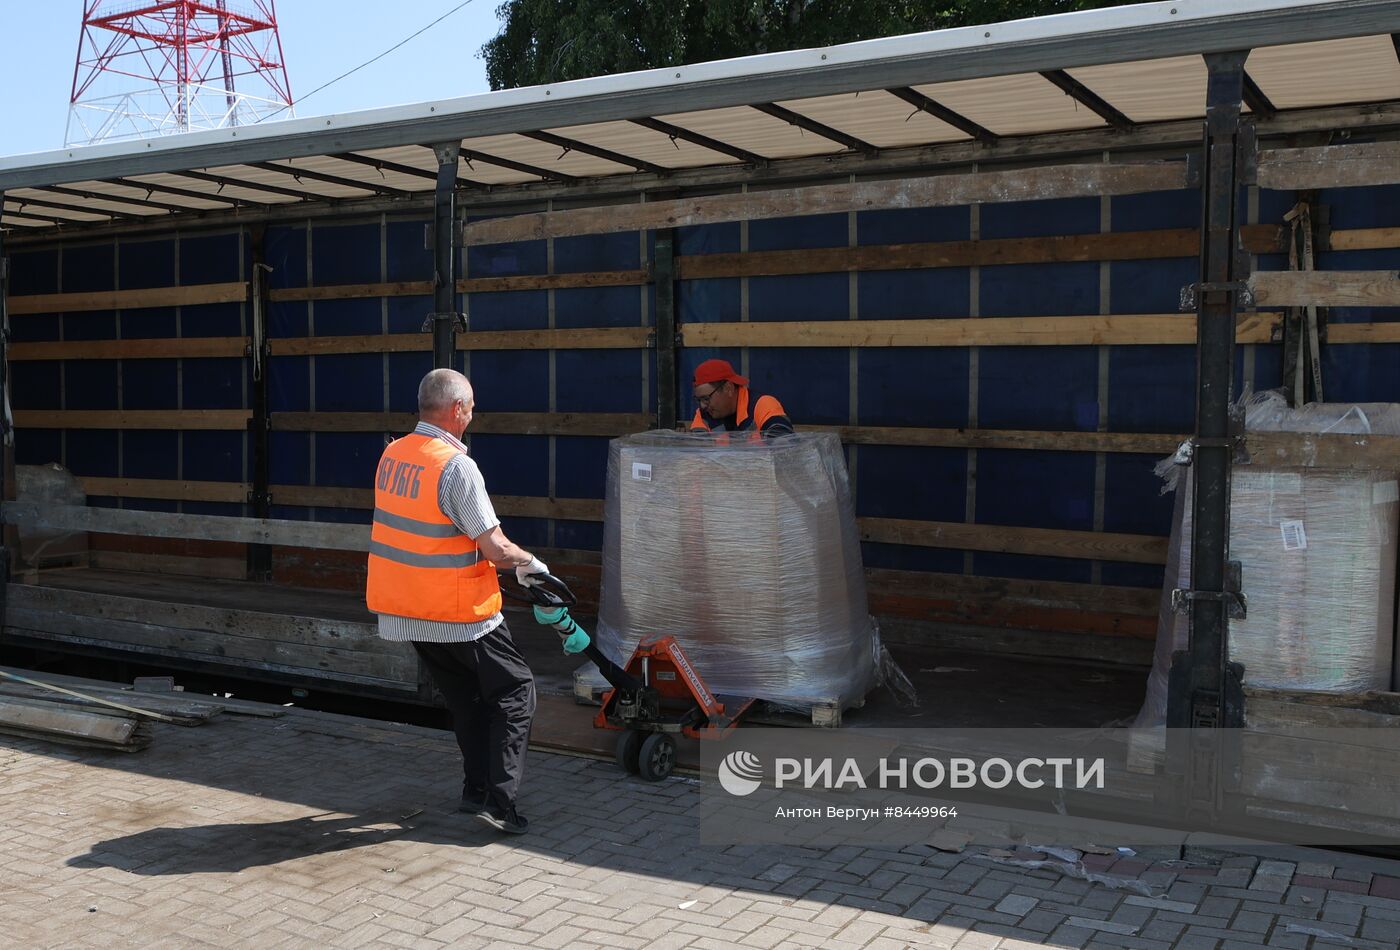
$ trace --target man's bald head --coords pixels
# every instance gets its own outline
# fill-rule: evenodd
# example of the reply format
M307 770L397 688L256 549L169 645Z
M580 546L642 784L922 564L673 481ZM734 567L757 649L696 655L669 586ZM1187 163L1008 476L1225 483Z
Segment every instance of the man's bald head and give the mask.
M469 380L463 375L455 370L443 368L430 371L421 381L418 391L418 406L420 415L435 414L451 408L454 402L459 400L465 403L473 402L473 392Z
M474 394L469 380L462 374L450 369L442 368L430 371L420 383L418 394L419 417L423 421L437 426L459 437L470 423L474 406Z

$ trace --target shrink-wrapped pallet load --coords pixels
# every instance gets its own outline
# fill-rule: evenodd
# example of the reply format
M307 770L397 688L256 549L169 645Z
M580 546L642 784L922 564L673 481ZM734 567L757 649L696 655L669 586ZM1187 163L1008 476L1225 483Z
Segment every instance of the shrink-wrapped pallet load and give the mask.
M1245 665L1245 686L1344 693L1391 689L1395 646L1394 600L1397 558L1397 472L1383 469L1270 466L1261 457L1234 468L1230 510L1230 559L1240 561L1248 616L1229 622L1230 659ZM1168 676L1172 652L1187 648L1187 615L1171 610L1171 590L1189 588L1192 517L1191 468L1167 461L1159 469L1177 489L1154 662L1137 728L1159 728L1165 720ZM1317 404L1290 410L1280 393L1267 391L1246 403L1246 433L1400 435L1400 404L1345 405ZM1136 749L1159 745L1154 741L1135 739Z
M867 612L866 590L852 502L839 439L830 433L805 433L761 440L742 434L703 435L656 431L612 440L609 456L598 642L605 653L624 663L640 638L674 635L709 687L717 693L756 698L800 710L819 705L857 706L874 684L881 657L878 635Z

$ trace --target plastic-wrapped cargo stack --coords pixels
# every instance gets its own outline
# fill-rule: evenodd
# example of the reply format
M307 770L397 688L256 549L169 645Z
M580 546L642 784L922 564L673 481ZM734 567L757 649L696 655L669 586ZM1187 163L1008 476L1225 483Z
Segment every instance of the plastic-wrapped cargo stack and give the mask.
M1229 621L1230 659L1244 664L1246 686L1344 693L1391 689L1395 656L1394 596L1397 558L1397 472L1383 471L1272 467L1257 460L1234 467L1230 514L1230 559L1240 561L1248 617ZM1178 482L1154 662L1137 729L1160 729L1165 720L1171 652L1187 648L1187 617L1170 609L1171 590L1189 587L1192 502L1191 468L1166 463L1158 471ZM1313 404L1294 410L1279 392L1258 393L1246 402L1246 432L1400 435L1400 404ZM1154 758L1158 741L1145 734L1135 737L1135 750Z
M832 702L845 709L861 701L874 684L880 643L867 609L866 589L849 485L839 439L830 433L805 433L769 439L656 431L614 439L610 444L605 512L603 577L597 636L602 651L624 664L640 639L674 635L712 692L765 700L795 710Z

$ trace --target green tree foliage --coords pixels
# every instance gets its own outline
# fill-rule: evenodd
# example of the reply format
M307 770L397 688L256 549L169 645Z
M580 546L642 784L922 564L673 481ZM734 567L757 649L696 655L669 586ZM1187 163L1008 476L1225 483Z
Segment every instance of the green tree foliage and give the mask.
M505 27L481 49L491 87L501 89L784 50L817 47L883 36L1001 21L1119 4L1123 0L506 0L497 10Z

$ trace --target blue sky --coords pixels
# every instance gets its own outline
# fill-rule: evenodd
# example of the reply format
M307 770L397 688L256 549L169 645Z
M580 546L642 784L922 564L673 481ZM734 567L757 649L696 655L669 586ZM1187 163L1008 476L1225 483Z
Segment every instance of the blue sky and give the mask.
M62 148L81 20L82 0L50 0L42 4L21 4L7 0L0 15L0 34L8 38L4 55L0 55L0 87L4 97L3 120L0 124L0 156ZM500 29L495 13L499 0L472 0L468 5L392 54L298 104L297 116L310 116L479 93L488 90L480 47ZM369 59L453 8L461 0L277 0L276 9L293 96L298 98L345 71Z

